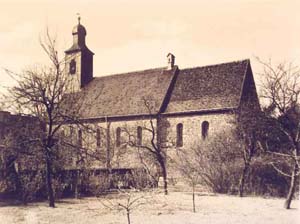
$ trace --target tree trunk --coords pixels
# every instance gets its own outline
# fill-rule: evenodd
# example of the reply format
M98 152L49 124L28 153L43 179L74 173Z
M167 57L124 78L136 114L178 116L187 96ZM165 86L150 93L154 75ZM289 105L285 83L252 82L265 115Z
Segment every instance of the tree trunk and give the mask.
M75 175L74 188L74 196L77 200L79 197L79 177L80 179L79 174L79 169L76 169Z
M294 196L294 195L296 188L297 178L296 174L297 176L298 167L296 163L295 162L291 178L290 186L289 190L284 206L284 208L289 209L290 209L291 202Z
M168 193L167 173L166 160L166 156L163 151L162 144L160 143L164 142L162 140L162 134L161 132L163 127L162 124L162 120L161 116L158 116L157 121L156 136L157 134L157 148L155 149L156 153L156 158L158 161L160 165L163 177L164 187L164 192L166 196Z
M240 176L239 187L239 196L242 197L243 197L244 193L244 187L246 175L250 167L250 164L249 163L245 163L244 166L241 177Z
M196 212L195 205L195 185L193 184L192 188L192 192L193 206L193 212L195 213Z
M51 162L49 156L50 156L47 148L46 150L46 174L47 188L48 194L49 206L54 208L55 206L55 202L53 189L52 184L52 169Z
M128 224L131 224L130 217L130 213L131 212L127 211L127 218Z
M164 191L165 195L168 195L168 190L167 175L167 171L165 163L163 160L160 160L160 164L162 171L164 186Z

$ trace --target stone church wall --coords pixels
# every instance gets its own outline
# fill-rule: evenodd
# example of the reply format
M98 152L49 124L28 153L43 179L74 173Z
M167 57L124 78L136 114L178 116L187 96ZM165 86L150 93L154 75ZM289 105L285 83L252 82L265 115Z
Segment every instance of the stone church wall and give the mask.
M234 128L235 114L227 114L208 114L200 115L184 116L170 117L166 118L170 126L167 132L167 136L166 137L168 142L171 142L173 146L175 146L176 134L177 133L176 128L177 124L181 123L183 126L183 146L186 147L192 146L194 144L200 144L204 141L207 141L202 139L202 128L201 126L204 121L206 121L209 123L209 127L207 139L212 138L225 131L230 130Z
M110 146L111 168L116 169L137 169L143 167L143 163L147 164L148 168L156 169L154 165L153 161L147 159L143 153L147 150L137 149L139 148L130 146L129 141L136 143L137 139L137 128L138 126L142 127L142 145L149 145L151 148L151 133L148 131L151 130L151 125L149 119L138 119L134 120L129 120L105 122L91 122L86 125L93 131L82 131L82 146L93 151L102 157L102 161L94 161L89 164L91 168L107 168L107 127L110 131ZM175 166L169 161L178 159L175 152L179 149L184 149L188 154L189 148L200 145L225 133L228 133L234 129L234 123L235 115L228 113L220 113L218 114L188 115L184 116L162 117L161 134L162 132L162 148L167 151L168 160L167 164L168 168L168 176L170 179L178 177L179 173ZM183 147L176 147L177 131L177 126L180 122L183 126ZM205 141L202 136L202 123L206 120L209 124L208 134ZM121 128L121 137L120 146L117 146L116 139L117 128ZM100 147L97 146L97 129L100 129L100 138L101 140ZM153 118L154 129L156 130L157 120ZM78 128L74 133L76 138L78 138ZM144 159L141 163L141 155Z
M228 113L224 113L222 114L210 114L187 116L182 116L172 117L166 118L167 122L169 126L166 136L165 136L169 146L167 150L168 160L168 175L170 179L174 178L178 178L180 175L178 170L175 164L171 162L172 160L176 162L179 158L177 156L177 150L181 150L187 153L194 147L199 147L204 146L209 141L214 141L225 134L233 138L235 137L231 135L234 129L235 125L235 115ZM181 147L176 146L177 130L177 125L181 123L183 130L182 143ZM205 139L202 136L202 123L207 121L209 125L207 136Z
M135 120L116 121L102 122L97 122L97 121L86 123L84 128L81 128L82 142L82 147L90 151L95 153L102 158L100 161L91 158L92 162L88 163L89 168L107 168L107 162L108 154L107 149L109 149L111 168L118 169L128 168L130 169L141 168L141 164L138 147L134 147L130 146L130 141L136 144L137 140L137 127L142 127L142 144L146 144L149 145L151 140L151 134L149 130L151 130L150 120L145 119L139 119ZM78 145L79 133L80 127L72 125L65 125L64 130L65 134L69 139L73 139L72 142L74 145ZM117 143L117 129L120 128L120 143L118 147ZM97 128L100 132L100 143L97 144ZM156 129L156 120L153 118L154 129ZM107 135L107 130L109 130L109 138ZM74 168L76 162L72 162ZM109 147L107 141L107 140L109 140ZM73 156L73 158L77 158Z

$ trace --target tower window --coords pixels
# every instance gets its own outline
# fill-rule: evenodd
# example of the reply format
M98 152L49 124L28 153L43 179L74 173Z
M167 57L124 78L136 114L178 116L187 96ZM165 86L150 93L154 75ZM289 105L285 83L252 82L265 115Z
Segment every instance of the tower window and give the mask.
M178 147L182 147L183 145L183 125L184 124L181 123L177 124L176 129L177 135L176 146Z
M208 121L204 121L203 123L202 121L202 139L206 139L208 135L209 127L209 122Z
M69 65L69 73L71 74L75 74L76 72L76 63L75 59L72 59Z
M119 126L116 130L116 145L118 148L121 144L121 129Z
M101 135L99 127L96 131L96 144L97 148L100 148L101 144Z
M137 129L137 145L142 145L142 127L138 126Z

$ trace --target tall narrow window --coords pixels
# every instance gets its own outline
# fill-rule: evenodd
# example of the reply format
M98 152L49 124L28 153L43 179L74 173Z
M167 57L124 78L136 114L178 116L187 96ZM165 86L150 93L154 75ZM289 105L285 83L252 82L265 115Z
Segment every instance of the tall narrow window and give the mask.
M208 135L209 127L209 122L208 121L204 121L203 123L202 121L202 139L206 139Z
M140 145L138 146L142 145L142 127L138 126L137 129L137 145Z
M101 144L101 135L100 130L101 129L97 128L96 133L96 144L97 148L100 148Z
M72 140L73 139L74 133L74 128L71 126L69 126L69 138L70 136Z
M66 134L65 133L65 129L62 129L60 134L62 138L65 138Z
M72 59L69 65L69 73L71 74L75 74L76 72L76 63L74 59Z
M116 130L116 145L118 148L121 144L121 129L119 126Z
M177 134L176 146L178 147L182 147L183 145L183 125L182 123L178 123L176 128Z
M82 147L82 130L78 130L78 146L81 147Z

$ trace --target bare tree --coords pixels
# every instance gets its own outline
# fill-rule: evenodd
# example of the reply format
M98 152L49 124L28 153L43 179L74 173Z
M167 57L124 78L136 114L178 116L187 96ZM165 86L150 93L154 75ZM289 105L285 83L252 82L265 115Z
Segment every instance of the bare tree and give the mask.
M274 67L270 60L269 62L264 62L258 59L264 68L263 73L261 74L264 79L262 87L262 97L265 101L266 105L265 114L266 117L272 125L272 129L276 129L276 133L274 136L274 130L268 130L264 141L260 141L260 146L274 157L278 159L283 160L288 164L289 170L287 171L276 165L276 161L271 163L274 168L279 173L291 179L290 182L289 191L284 205L285 209L289 209L296 190L297 181L299 174L299 170L300 134L300 103L299 99L300 95L300 72L299 68L290 63L281 63ZM280 149L276 149L277 146L270 144L276 137L281 139Z
M131 216L130 216L134 210L145 204L150 200L151 196L147 196L145 193L137 191L136 189L130 189L129 191L121 190L123 189L118 189L119 195L118 194L118 199L114 200L115 199L106 200L103 198L100 199L100 201L104 207L114 211L114 210L121 211L125 211L127 219L127 224L131 224Z
M38 118L41 127L44 127L42 138L36 139L42 147L45 164L47 188L49 203L49 207L55 207L54 193L52 184L53 176L53 163L56 159L56 155L59 139L59 131L63 125L70 122L77 123L79 122L78 115L79 105L77 108L78 102L78 94L67 94L70 86L65 75L64 67L65 61L59 59L56 49L56 39L51 36L47 30L44 40L40 41L41 46L48 57L50 61L50 66L38 67L32 69L28 69L19 74L8 71L7 72L16 80L17 84L9 90L9 96L12 101L14 106L22 113L30 114ZM72 109L71 109L65 104L72 105Z
M258 137L261 133L260 128L258 128L260 122L260 117L261 113L259 108L255 108L256 105L254 105L249 101L241 110L237 117L236 122L236 137L240 140L238 149L240 150L241 156L243 160L243 168L241 172L239 183L239 196L243 198L244 192L245 181L247 175L250 175L250 170L253 157L258 154L258 146L257 148Z
M190 152L188 153L183 150L177 149L177 157L179 158L174 159L170 159L173 164L175 164L176 168L180 171L180 173L182 176L192 188L192 198L193 210L194 214L196 212L195 191L196 185L200 183L201 181L201 174L198 169L199 164L197 164L197 160L194 153Z
M145 160L144 156L148 156L153 159L153 161L157 164L160 169L163 179L164 187L164 191L167 196L168 192L167 170L166 161L166 153L165 149L162 135L162 131L164 127L164 122L162 118L158 115L153 115L153 105L151 105L151 101L147 99L144 99L144 105L147 109L149 114L149 123L147 122L143 125L142 130L146 132L145 135L149 134L150 138L149 139L145 138L143 141L139 141L132 132L131 130L125 128L124 131L128 134L128 139L127 144L134 148L138 149L139 154L141 157L141 161L143 164ZM156 117L156 121L157 119L156 126L154 120ZM146 152L141 154L140 151Z
M255 154L256 147L255 144L255 139L254 135L244 135L244 137L243 137L245 142L241 148L242 148L242 156L244 164L243 170L242 170L239 182L239 196L242 197L244 196L244 188L246 176L250 170L251 164L252 159Z

